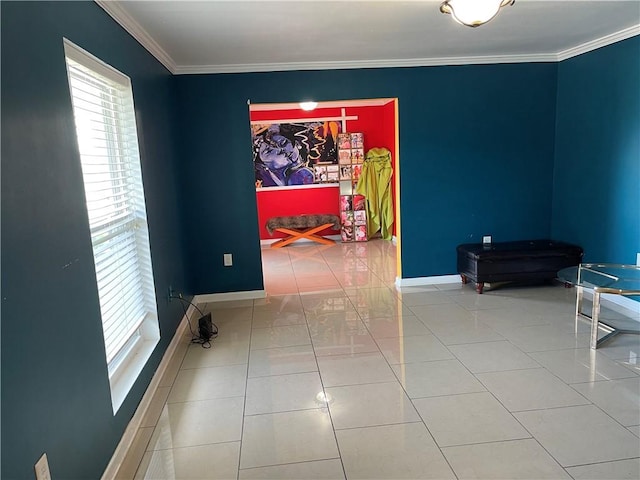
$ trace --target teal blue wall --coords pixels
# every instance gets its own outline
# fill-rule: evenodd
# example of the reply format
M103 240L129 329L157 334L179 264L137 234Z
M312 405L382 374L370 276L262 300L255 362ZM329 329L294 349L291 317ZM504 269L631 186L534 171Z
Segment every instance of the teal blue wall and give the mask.
M638 246L638 38L560 63L184 76L173 77L93 2L2 2L2 180L2 479L32 478L34 461L46 450L54 478L100 478L182 316L180 306L163 301L169 283L178 291L208 293L262 289L262 276L249 138L248 98L254 103L392 97L399 97L403 262L405 278L455 273L455 246L491 233L497 241L551 236L584 245L589 259L630 262ZM116 417L112 415L88 225L62 46L63 35L131 77L133 82L162 339L149 363ZM234 253L234 269L222 267L222 253ZM578 195L574 186L581 183L591 187Z
M176 130L181 148L179 157L183 196L181 207L185 220L186 252L188 256L190 278L196 294L263 290L263 282L252 157L247 97L238 103L229 98L228 92L221 90L216 76L197 76L175 76L177 88L175 97L177 117ZM223 253L233 254L233 268L223 267Z
M168 284L185 293L187 286L175 175L177 168L173 137L172 76L94 2L1 2L1 76L2 312L1 341L2 479L34 479L33 466L43 452L47 452L53 479L99 479L140 400L183 314L178 303L165 301ZM162 338L153 355L115 418L112 411L90 237L63 50L63 35L132 78L138 124L152 256Z
M552 227L552 236L582 245L585 251L585 261L636 264L636 253L640 251L640 37L636 37L562 62L559 66Z
M399 102L403 278L456 273L455 246L460 243L479 241L483 234L492 234L495 241L549 237L550 229L551 196L553 165L556 64L516 64L450 67L351 70L176 76L178 120L185 187L189 192L185 197L191 273L196 294L262 288L252 173L247 99L254 103L293 102L306 98L324 100L397 97ZM222 267L222 252L242 251L237 273Z

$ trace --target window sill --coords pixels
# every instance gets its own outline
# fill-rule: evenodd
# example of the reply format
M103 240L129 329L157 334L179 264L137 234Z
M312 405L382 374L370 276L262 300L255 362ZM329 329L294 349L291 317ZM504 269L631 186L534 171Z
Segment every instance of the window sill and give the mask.
M145 365L149 359L155 347L159 341L159 337L140 341L110 379L111 395L114 416L116 414Z

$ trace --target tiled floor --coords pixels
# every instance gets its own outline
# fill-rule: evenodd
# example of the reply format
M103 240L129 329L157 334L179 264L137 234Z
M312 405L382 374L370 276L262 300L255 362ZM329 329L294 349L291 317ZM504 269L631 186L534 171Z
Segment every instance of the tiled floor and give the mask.
M395 289L395 247L378 239L364 244L296 245L280 249L262 248L267 299L209 304L220 333L209 351L183 341L170 365L122 469L121 477L152 479L469 479L640 479L640 336L623 335L594 351L588 348L588 326L581 323L574 332L574 290L556 286L498 288L478 296L472 286L454 284Z

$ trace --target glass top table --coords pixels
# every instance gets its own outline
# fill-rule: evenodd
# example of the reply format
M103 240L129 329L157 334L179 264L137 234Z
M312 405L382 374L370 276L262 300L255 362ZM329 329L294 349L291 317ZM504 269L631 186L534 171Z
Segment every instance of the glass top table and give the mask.
M563 269L558 272L558 279L577 288L576 309L576 323L579 317L591 319L591 334L590 347L595 350L600 344L621 333L640 333L640 322L637 330L620 329L604 322L600 318L600 303L602 294L613 294L627 296L633 296L640 295L640 266L616 264L580 264L580 265ZM593 299L591 316L582 311L583 292L585 288L593 290ZM608 331L606 335L598 339L599 328Z

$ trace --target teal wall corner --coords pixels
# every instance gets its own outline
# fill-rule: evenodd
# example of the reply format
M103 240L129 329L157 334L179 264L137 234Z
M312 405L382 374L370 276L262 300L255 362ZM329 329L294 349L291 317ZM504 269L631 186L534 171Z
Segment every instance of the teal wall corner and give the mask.
M554 236L582 245L585 251L585 262L636 264L636 254L640 249L640 35L565 61L559 64L557 103L557 119L553 195L552 232Z

